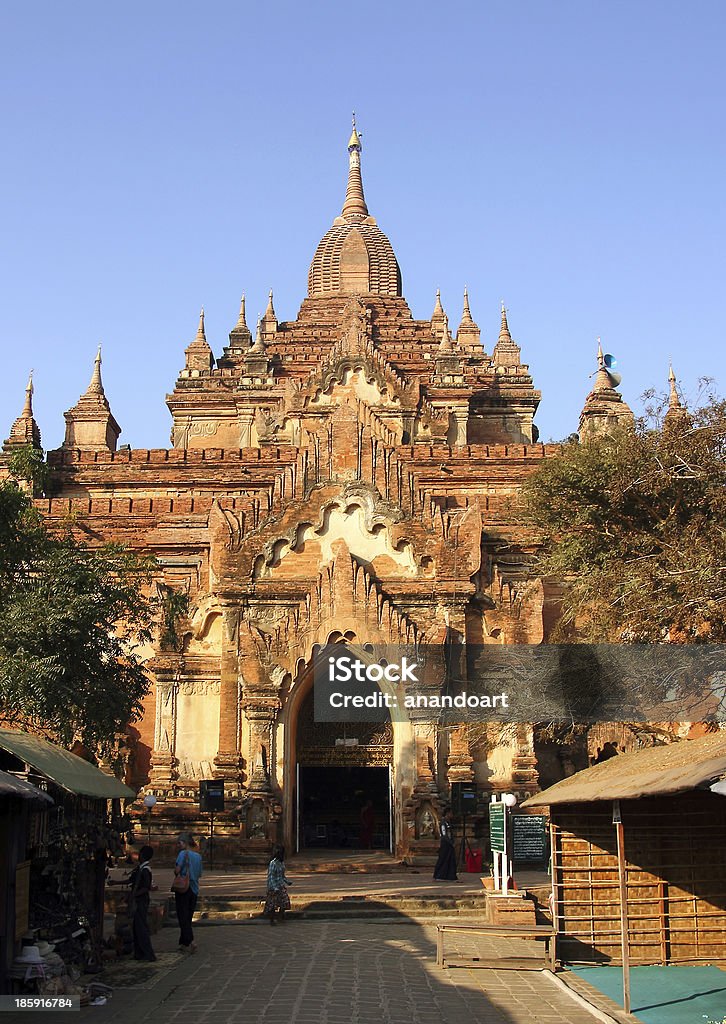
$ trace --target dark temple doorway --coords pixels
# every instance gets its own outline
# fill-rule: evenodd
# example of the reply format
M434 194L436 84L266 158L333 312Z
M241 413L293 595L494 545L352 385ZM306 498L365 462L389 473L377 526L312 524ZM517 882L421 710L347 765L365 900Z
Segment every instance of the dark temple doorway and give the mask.
M391 792L390 769L386 767L346 766L319 766L298 765L299 817L299 849L376 850L388 852L391 844Z

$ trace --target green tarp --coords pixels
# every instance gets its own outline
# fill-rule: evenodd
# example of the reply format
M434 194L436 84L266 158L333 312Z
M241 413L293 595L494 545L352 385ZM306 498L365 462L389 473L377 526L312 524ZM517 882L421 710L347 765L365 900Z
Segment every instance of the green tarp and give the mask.
M635 966L630 969L631 1011L634 1017L645 1024L720 1024L726 1015L726 973L716 966L667 965L663 966ZM607 966L567 968L619 1005L623 1006L622 968Z
M83 759L55 745L37 737L19 731L0 730L0 748L10 752L64 789L74 794L103 799L133 799L136 795L134 791L116 779L107 775Z

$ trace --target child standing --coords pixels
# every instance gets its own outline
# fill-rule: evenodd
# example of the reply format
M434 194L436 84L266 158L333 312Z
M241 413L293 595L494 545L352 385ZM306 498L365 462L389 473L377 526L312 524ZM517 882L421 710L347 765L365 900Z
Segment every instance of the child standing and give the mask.
M279 910L280 923L284 923L285 917L285 911L290 909L290 901L287 887L293 883L285 877L284 847L280 845L274 845L272 852L272 858L268 866L266 899L263 914L269 916L271 925L275 926L275 909Z

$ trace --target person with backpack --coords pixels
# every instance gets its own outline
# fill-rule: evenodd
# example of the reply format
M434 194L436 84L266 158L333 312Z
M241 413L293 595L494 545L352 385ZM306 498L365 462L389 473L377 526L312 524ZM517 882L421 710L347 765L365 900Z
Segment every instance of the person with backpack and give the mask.
M191 833L185 832L178 836L179 851L174 868L175 877L171 887L175 895L176 911L180 929L179 945L180 951L195 953L197 949L192 928L192 921L199 893L199 880L202 874L202 856L195 850L196 844Z

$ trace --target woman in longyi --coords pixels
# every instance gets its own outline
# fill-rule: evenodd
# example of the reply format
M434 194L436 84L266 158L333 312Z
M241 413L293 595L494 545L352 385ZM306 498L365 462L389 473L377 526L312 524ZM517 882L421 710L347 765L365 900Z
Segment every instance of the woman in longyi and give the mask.
M453 815L450 807L446 807L443 811L439 826L440 836L440 844L438 856L433 875L435 881L458 881L456 866L456 854L452 820Z

